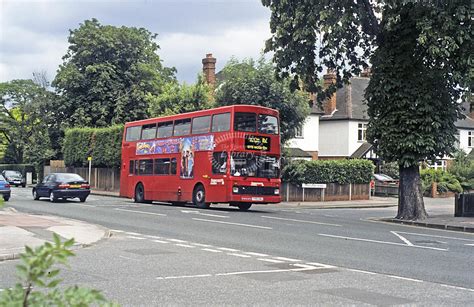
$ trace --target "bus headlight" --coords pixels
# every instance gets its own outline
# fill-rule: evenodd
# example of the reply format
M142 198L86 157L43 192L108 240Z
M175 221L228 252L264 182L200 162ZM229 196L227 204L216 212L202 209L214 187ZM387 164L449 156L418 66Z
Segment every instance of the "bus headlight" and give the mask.
M236 186L234 186L233 189L233 193L238 193L239 192L239 188Z
M274 194L277 195L281 194L280 193L279 189L278 188L274 190Z

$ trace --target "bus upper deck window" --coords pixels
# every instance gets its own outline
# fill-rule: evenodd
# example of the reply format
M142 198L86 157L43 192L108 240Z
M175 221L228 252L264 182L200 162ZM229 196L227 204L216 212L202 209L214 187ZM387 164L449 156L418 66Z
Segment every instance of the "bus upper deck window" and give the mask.
M157 138L164 138L172 136L173 128L173 122L171 121L167 122L158 123L158 127Z
M220 132L229 131L230 129L230 117L231 119L230 113L221 113L223 114L219 114L213 115L212 122L212 132Z
M263 114L259 114L258 119L258 129L260 133L271 134L278 134L279 131L278 126L278 121L276 117L274 116L267 115Z
M179 136L188 135L190 132L191 123L191 119L187 118L189 119L186 119L176 120L174 124L174 131L173 135L175 136Z
M255 113L245 113L237 112L235 113L234 124L234 128L236 131L249 132L256 132L256 124L257 122Z
M125 140L128 141L136 141L140 139L141 130L141 126L136 126L132 127L127 127L126 131L126 135Z
M156 137L156 124L148 124L150 125L145 125L142 127L141 138L142 140L146 140L153 139Z
M208 133L210 129L211 116L203 116L199 117L193 118L192 129L192 134L197 134Z

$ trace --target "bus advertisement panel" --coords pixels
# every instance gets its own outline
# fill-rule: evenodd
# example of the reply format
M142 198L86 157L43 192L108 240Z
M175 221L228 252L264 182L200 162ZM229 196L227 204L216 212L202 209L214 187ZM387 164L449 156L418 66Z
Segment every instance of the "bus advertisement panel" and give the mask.
M206 208L213 203L228 203L243 210L248 210L252 204L280 203L280 136L278 111L263 107L247 105L236 105L127 123L125 127L122 146L122 160L120 190L120 196L132 198L137 202L161 201L176 204L191 202L201 208Z

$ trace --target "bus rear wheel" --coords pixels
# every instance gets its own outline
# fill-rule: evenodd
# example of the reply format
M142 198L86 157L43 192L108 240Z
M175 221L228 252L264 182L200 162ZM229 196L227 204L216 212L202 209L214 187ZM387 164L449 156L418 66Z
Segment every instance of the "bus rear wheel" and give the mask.
M145 201L145 194L143 185L140 183L136 186L135 191L134 198L134 202L139 203L144 203Z
M248 211L252 205L251 203L238 203L237 205L240 211Z
M199 185L196 186L193 192L193 204L199 208L200 208L204 209L209 208L209 204L205 202L205 190L203 186L199 184Z

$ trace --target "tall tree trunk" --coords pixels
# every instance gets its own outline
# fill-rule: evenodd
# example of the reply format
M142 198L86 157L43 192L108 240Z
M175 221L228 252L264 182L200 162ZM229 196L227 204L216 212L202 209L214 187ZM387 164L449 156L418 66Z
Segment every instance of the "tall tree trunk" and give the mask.
M424 205L419 169L419 165L407 167L400 166L399 169L400 173L399 196L397 219L412 220L424 219L428 216L425 209Z

